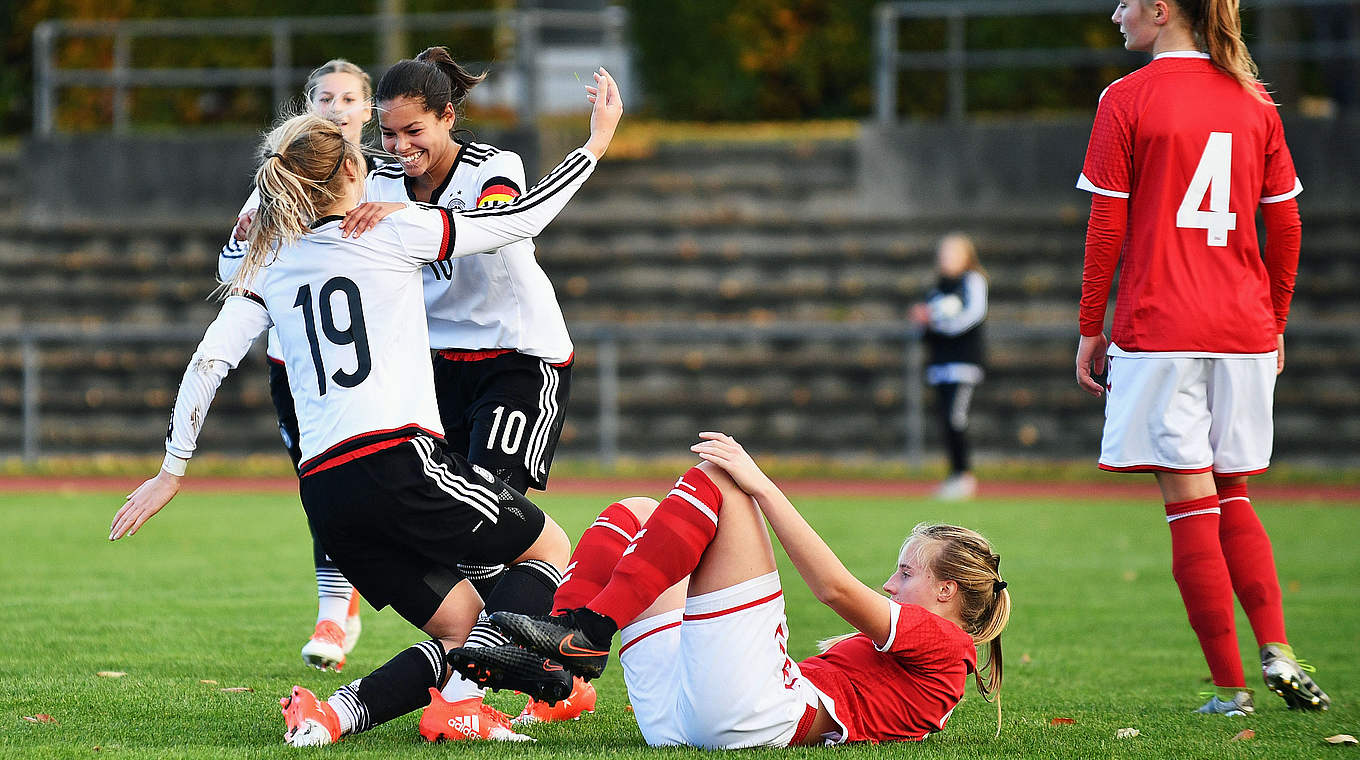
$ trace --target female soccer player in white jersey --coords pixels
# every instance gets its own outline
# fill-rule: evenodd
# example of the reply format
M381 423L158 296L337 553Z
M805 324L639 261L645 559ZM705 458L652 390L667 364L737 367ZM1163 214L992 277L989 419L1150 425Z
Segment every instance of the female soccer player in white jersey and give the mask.
M358 595L353 593L352 586L331 560L313 533L313 549L318 608L314 630L301 651L303 660L315 668L341 670L346 656L355 646L361 631ZM356 145L362 145L364 128L372 119L372 84L369 75L359 66L338 57L323 64L310 73L304 91L308 105L313 112L337 122L345 139ZM283 443L296 470L301 460L297 417L275 329L269 331L266 355L269 368L269 386ZM247 252L246 225L240 223L219 254L218 277L221 282L230 281ZM259 204L259 191L253 190L237 217L247 221L253 217ZM368 156L367 170L378 168L375 160Z
M1237 0L1129 0L1119 3L1113 15L1130 49L1154 54L1151 63L1110 85L1101 97L1078 187L1093 193L1084 267L1076 373L1081 388L1107 399L1100 468L1115 471L1156 473L1172 538L1173 573L1218 692L1199 712L1240 716L1255 709L1238 650L1234 619L1234 591L1244 607L1258 644L1265 683L1293 708L1326 709L1330 701L1297 662L1287 641L1279 586L1269 539L1250 504L1246 481L1268 467L1272 446L1272 400L1275 377L1284 367L1284 333L1297 267L1301 228L1295 196L1301 191L1279 117L1241 37ZM1102 333L1106 303L1116 265L1121 271L1111 341ZM1258 205L1264 215L1267 237L1263 262L1254 220Z
M737 442L723 433L702 433L692 449L704 461L684 474L660 503L644 498L628 498L605 509L579 541L549 618L497 613L491 619L530 651L455 649L448 656L456 670L496 688L504 676L557 663L587 678L602 672L614 633L621 630L620 657L633 712L649 745L687 745L721 749L848 742L919 740L944 728L972 673L984 698L997 698L1002 684L1001 634L1009 619L1011 599L999 572L1000 557L980 534L956 526L918 524L895 559L882 593L856 579ZM823 653L795 663L789 656L782 592L766 521L815 596L857 631L832 641ZM989 645L986 679L979 670L976 646Z
M444 448L428 354L420 268L430 262L487 251L539 233L584 182L611 139L623 109L613 80L602 69L596 76L590 140L513 204L461 213L420 205L397 211L370 229L345 214L359 205L364 193L364 155L332 122L313 115L295 117L269 135L257 179L262 201L250 233L250 251L229 285L228 297L187 368L176 400L162 471L135 490L114 518L110 539L134 533L175 495L216 387L260 333L276 326L299 419L302 454L300 494L309 519L336 564L375 607L391 606L434 639L412 646L372 673L336 691L326 703L299 686L285 700L286 741L294 745L325 744L428 704L421 733L431 740L463 732L484 738L515 739L507 721L476 700L471 715L438 698L449 674L443 654L448 647L479 642L474 626L482 609L496 610L505 581L486 602L456 569L458 562L538 566L541 576L565 564L569 545L561 529L518 492ZM571 691L571 678L561 671L540 674L523 688L560 700Z
M562 428L574 350L552 284L536 260L533 242L523 239L487 255L434 263L424 269L425 297L441 417L450 447L522 492L546 488L549 469ZM523 192L525 172L519 155L488 145L454 138L462 102L484 75L472 75L454 61L445 47L434 47L388 68L375 89L383 148L399 160L372 173L368 180L368 201L419 201L451 209L484 208L512 201Z

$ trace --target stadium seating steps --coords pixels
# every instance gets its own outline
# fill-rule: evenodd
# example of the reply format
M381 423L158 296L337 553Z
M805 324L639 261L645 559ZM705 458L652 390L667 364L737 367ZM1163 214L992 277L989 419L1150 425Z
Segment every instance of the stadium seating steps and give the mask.
M961 214L906 218L866 218L855 209L855 151L847 142L663 148L647 158L607 161L562 218L537 242L540 259L553 280L570 325L899 323L932 282L933 244L942 233L959 228L975 235L991 281L990 323L1001 333L1025 327L1050 328L1037 339L989 341L989 374L974 403L973 428L984 453L1091 457L1099 437L1101 405L1074 388L1071 367L1076 296L1079 290L1084 218L1069 208L1042 218L1001 214ZM741 339L619 339L620 449L630 453L677 452L699 428L722 427L765 451L895 456L904 449L904 347L900 341L866 338L843 343L814 336L766 338L755 332ZM215 259L228 223L141 221L33 227L11 212L0 220L0 329L39 324L201 326L212 320ZM97 346L48 342L41 352L42 447L53 453L154 450L191 344ZM1280 456L1328 459L1360 433L1350 411L1360 405L1360 356L1354 340L1312 339L1302 330L1288 351L1290 372L1276 394ZM1342 213L1308 213L1295 313L1296 324L1357 324L1360 266L1352 254L1360 223ZM223 389L204 438L204 448L225 452L267 451L278 446L260 357L253 355ZM591 454L598 445L599 354L593 341L581 340L561 453ZM0 451L16 451L19 438L21 356L8 345L0 354ZM0 160L0 204L11 203L3 191L5 170Z

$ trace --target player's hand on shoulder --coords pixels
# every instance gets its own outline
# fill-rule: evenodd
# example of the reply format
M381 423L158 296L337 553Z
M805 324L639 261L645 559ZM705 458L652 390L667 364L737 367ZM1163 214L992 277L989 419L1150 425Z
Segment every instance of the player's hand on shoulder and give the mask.
M246 240L257 212L257 209L252 209L240 215L232 232L232 236L235 240L240 241Z
M146 481L130 494L122 507L116 514L111 525L109 537L110 541L135 534L147 520L161 510L179 492L182 476L174 475L162 469L156 476Z
M719 432L702 432L698 435L701 441L691 446L691 450L702 459L719 466L731 477L738 487L747 493L753 493L771 485L770 479L759 467L747 451L732 436Z
M1103 395L1105 388L1102 379L1106 373L1108 340L1103 333L1092 336L1081 336L1076 354L1076 379L1082 389L1096 397Z
M340 227L343 237L359 238L362 234L372 229L383 219L395 212L406 208L407 204L399 202L366 202L359 205L345 215Z

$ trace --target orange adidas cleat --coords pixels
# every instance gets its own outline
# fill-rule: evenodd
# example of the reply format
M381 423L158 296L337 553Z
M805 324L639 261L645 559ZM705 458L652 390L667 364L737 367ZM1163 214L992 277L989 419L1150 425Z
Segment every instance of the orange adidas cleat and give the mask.
M573 688L569 697L552 705L531 698L519 715L510 722L514 726L525 726L537 723L579 720L581 715L594 712L598 695L593 685L578 676L573 678Z
M318 622L311 637L301 650L301 656L308 665L321 670L333 670L340 673L345 663L346 646L346 635L341 626L329 619Z
M352 590L346 618L343 627L345 638L343 652L347 655L354 649L361 634L362 626L360 615L360 606L361 596L357 590Z
M422 738L429 742L468 740L486 740L524 742L535 741L531 737L517 733L512 729L509 717L484 703L481 698L473 697L455 702L446 701L437 689L430 688L431 702L423 711L419 724L419 731Z
M338 716L330 705L320 700L308 689L295 685L289 697L279 699L285 721L284 742L292 746L321 746L337 742L342 734Z

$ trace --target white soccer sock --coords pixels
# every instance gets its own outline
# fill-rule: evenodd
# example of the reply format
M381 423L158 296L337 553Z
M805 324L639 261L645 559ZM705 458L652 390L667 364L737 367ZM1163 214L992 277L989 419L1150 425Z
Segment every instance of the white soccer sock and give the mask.
M328 620L344 627L348 613L349 601L348 597L320 596L318 602L317 623Z

